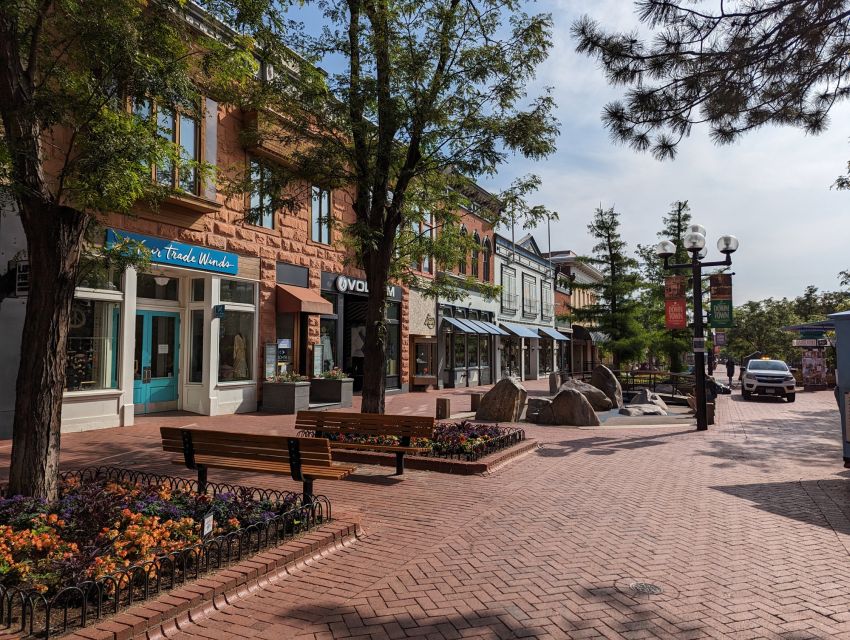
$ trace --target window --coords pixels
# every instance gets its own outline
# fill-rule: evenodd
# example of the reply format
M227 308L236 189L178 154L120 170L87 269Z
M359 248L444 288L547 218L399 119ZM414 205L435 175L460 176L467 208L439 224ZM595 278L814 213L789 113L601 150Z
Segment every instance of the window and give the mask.
M473 239L476 245L472 252L471 257L471 275L477 279L479 275L479 251L478 246L480 243L480 239L476 231L473 236Z
M66 391L117 389L118 365L118 344L120 307L119 303L88 299L75 299L72 305L66 355Z
M397 377L400 373L400 316L401 312L400 303L396 302L388 302L386 309L385 316L387 320L386 369L386 377ZM398 386L400 381L388 381L388 385Z
M254 283L236 280L232 280L222 279L220 285L220 298L222 302L238 303L243 304L254 304Z
M476 335L470 335L467 339L467 362L469 367L478 367L479 362L478 353L478 341L479 337Z
M201 383L203 380L204 328L205 326L203 309L193 309L191 312L191 338L190 353L189 382L194 383Z
M170 159L163 159L152 171L152 177L160 184L167 187L176 188L195 195L199 193L199 181L197 165L200 161L200 122L197 116L171 107L158 105L146 98L133 100L133 113L144 120L155 116L159 135L169 142L176 144L182 166L179 170Z
M335 355L337 352L337 319L320 318L320 338L319 343L322 347L322 372L332 370L336 365L336 360Z
M466 356L465 352L466 340L466 336L459 334L454 334L454 363L456 369L464 369L466 366Z
M482 280L488 283L491 279L491 256L492 250L489 238L485 238L483 244L483 265Z
M552 283L544 280L545 281L541 281L541 310L543 318L552 318L554 309L553 302L553 296Z
M517 306L516 274L515 270L506 267L502 267L502 306L503 310L516 311Z
M528 316L536 316L538 312L538 300L536 282L536 278L528 274L522 274L523 294L523 315Z
M204 291L205 293L205 280L202 278L196 278L192 280L191 288L192 286L192 294L191 298L192 302L203 302L205 298Z
M149 274L139 274L137 278L137 297L150 299L174 301L178 301L179 285L178 279L162 276L156 276Z
M433 239L433 218L431 214L428 214L423 224L423 228L422 232L427 242L426 246L430 246L430 244ZM425 254L422 258L421 267L420 271L427 273L431 273L432 269L431 262L431 257L429 254Z
M311 212L311 239L315 242L326 244L330 244L330 223L331 219L330 204L331 206L330 192L321 188L314 186L311 193L311 203L312 207Z
M224 317L220 320L221 326L219 341L219 381L232 381L252 380L254 350L253 346L254 324L254 311L243 311L225 310Z
M467 260L465 256L458 262L458 273L461 275L466 275L467 271ZM464 241L467 234L466 228L463 226L461 226L460 232L463 237Z
M271 170L266 165L255 159L250 159L249 163L251 183L251 188L248 213L246 220L250 224L270 229L274 229L274 205Z
M490 336L484 335L479 336L479 363L482 368L489 368L490 364Z

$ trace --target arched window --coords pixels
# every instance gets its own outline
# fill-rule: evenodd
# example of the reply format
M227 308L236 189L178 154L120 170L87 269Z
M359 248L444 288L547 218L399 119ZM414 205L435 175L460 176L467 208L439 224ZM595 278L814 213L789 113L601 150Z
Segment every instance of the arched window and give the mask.
M459 261L458 266L458 273L461 275L466 275L467 271L467 261L465 257ZM460 231L461 235L465 237L467 233L466 227L462 225Z
M471 256L471 275L477 279L479 275L479 251L478 247L480 244L480 237L476 231L473 235L473 239L475 243L475 246L472 251Z
M485 237L483 244L483 267L482 280L486 282L491 282L491 260L492 248L490 239Z

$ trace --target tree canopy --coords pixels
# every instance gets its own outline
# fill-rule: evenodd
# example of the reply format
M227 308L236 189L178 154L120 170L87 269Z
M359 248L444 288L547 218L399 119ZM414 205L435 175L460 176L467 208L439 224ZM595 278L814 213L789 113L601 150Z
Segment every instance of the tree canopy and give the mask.
M795 126L815 135L825 129L831 108L850 97L850 2L846 0L743 0L716 3L713 9L704 3L679 3L666 0L643 0L636 3L640 21L650 33L608 31L588 15L575 22L571 30L578 41L577 50L598 59L610 84L627 88L625 98L607 104L602 118L614 138L640 151L651 151L657 158L673 158L682 139L690 134L694 125L706 124L715 143L731 144L744 133L769 124Z

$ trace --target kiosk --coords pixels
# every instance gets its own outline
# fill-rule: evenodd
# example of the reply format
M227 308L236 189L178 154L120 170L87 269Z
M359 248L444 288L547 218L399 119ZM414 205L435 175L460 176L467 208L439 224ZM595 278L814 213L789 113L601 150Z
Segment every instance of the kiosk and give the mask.
M837 360L836 381L835 395L839 405L842 433L844 466L850 469L850 310L828 316L835 321L836 341L835 347Z

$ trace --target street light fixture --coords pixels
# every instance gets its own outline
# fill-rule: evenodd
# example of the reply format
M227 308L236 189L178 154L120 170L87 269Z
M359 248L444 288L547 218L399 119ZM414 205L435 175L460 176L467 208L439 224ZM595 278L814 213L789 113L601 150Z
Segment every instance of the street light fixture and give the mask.
M663 240L656 245L656 254L664 260L664 270L681 270L690 269L692 273L694 318L694 347L695 373L696 411L697 430L708 430L705 387L706 383L703 316L702 301L702 269L706 267L731 266L731 254L738 250L739 242L735 236L725 235L719 238L716 246L725 257L724 261L701 262L707 256L706 229L699 224L691 224L683 240L684 247L691 255L690 263L671 264L669 259L675 255L676 247L671 241Z

